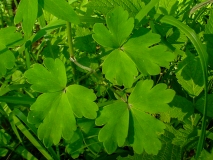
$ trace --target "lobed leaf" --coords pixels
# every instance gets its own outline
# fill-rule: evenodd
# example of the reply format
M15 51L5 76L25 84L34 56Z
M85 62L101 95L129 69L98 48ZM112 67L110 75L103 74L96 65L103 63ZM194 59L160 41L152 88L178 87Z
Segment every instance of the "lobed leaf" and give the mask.
M113 11L108 13L106 17L106 22L108 29L102 24L95 24L93 29L94 29L93 39L103 46L113 48L119 48L125 41L131 33L133 29L134 25L134 19L132 18L128 18L129 16L127 11L120 7L118 7L113 10Z
M170 89L166 89L166 84L159 84L153 87L153 80L145 80L137 83L135 87L128 100L128 105L124 102L118 101L112 104L105 106L100 115L96 120L96 125L100 126L104 125L99 134L99 141L103 142L104 146L106 150L109 154L114 152L118 146L123 146L126 139L137 154L141 154L145 150L149 154L154 154L156 155L161 148L161 143L159 139L158 140L158 135L163 134L165 127L164 123L160 121L151 115L149 114L156 113L167 111L169 108L168 103L174 98L175 92Z
M58 144L62 136L65 140L69 140L72 137L73 133L76 129L76 123L75 116L79 118L83 116L90 119L93 119L97 117L96 111L98 110L98 106L93 101L97 98L93 91L82 86L78 85L71 85L66 87L67 78L65 68L63 62L58 59L45 58L44 63L45 67L39 64L35 64L32 68L25 72L25 75L29 83L32 83L32 89L43 93L37 99L35 103L31 105L31 110L28 115L28 121L33 124L38 124L38 135L39 139L43 140L45 146L49 147L53 144Z
M66 77L66 73L64 65L61 60L57 59L55 60L50 58L46 58L44 61L45 68L43 65L39 64L34 64L33 67L25 72L25 77L26 77L28 82L32 84L31 88L36 91L44 93L49 92L53 92L60 91L65 88L67 81Z

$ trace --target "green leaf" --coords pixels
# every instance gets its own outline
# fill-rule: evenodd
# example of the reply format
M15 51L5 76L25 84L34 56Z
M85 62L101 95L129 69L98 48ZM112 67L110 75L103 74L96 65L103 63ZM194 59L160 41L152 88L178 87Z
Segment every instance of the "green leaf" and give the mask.
M134 150L137 154L141 154L145 150L149 154L157 154L161 147L161 143L157 136L164 133L165 125L160 121L155 118L149 114L163 112L168 110L169 107L167 103L173 100L175 93L172 89L165 89L168 87L164 84L159 84L153 87L153 80L145 80L137 83L135 87L128 100L128 104L122 101L118 101L112 104L105 106L100 115L96 120L96 125L100 126L104 125L99 134L99 141L103 142L106 150L109 154L114 152L118 146L123 146L126 139L128 139L128 141Z
M68 21L72 23L78 24L80 21L78 16L74 11L72 7L64 0L56 0L58 1L52 0L38 0L39 5L45 10L57 17L64 20Z
M89 9L93 10L97 10L106 15L107 13L116 7L120 6L126 10L128 11L131 16L135 16L141 9L144 5L144 2L143 2L139 0L92 0L86 5Z
M140 155L144 149L148 154L152 154L156 155L161 148L161 143L157 135L164 133L165 126L163 123L147 113L158 113L167 111L169 109L169 105L167 103L171 102L175 94L173 90L167 88L166 84L159 84L153 87L153 80L146 80L138 82L128 100L131 112L130 117L130 121L129 134L128 138L130 143L133 147L134 151Z
M196 57L190 53L185 52L187 53L187 57L179 63L177 67L178 69L176 72L176 76L180 85L186 90L191 97L195 97L199 95L203 89L204 88L204 84L203 77L197 75L202 75L202 71L201 66L199 59L199 57Z
M141 30L136 31L130 39L126 42L122 48L135 63L142 74L145 75L149 74L150 75L156 75L160 73L160 66L165 67L169 67L169 62L173 61L174 57L174 53L168 52L166 47L162 45L155 45L160 42L160 35L152 33L152 32L147 29L143 28L139 29Z
M37 17L38 9L38 0L21 0L21 2L20 2L18 7L17 10L14 20L15 24L16 24L22 21L23 19L22 28L23 26L23 30L27 37L29 37L32 31L35 21Z
M5 46L0 43L0 78L6 74L7 69L12 69L15 63L15 58L13 54L10 50L8 50L6 46Z
M0 44L8 47L9 48L17 46L21 44L22 43L23 43L22 35L23 34L16 32L16 27L6 27L8 28L4 28L0 30Z
M120 7L117 7L112 11L108 13L106 17L106 21L108 29L102 24L95 24L93 28L95 34L93 34L93 38L100 44L103 46L113 48L119 48L125 41L131 33L133 29L134 25L134 19L132 18L128 18L129 16L127 11Z
M132 85L134 81L134 77L138 75L137 69L135 64L123 51L119 50L114 50L108 55L103 64L103 73L106 74L106 78L115 84L123 85L128 88L130 88Z
M36 91L44 93L49 92L54 92L59 91L65 88L66 86L67 81L65 68L63 63L58 59L55 60L50 58L46 58L44 62L44 66L40 64L34 64L33 67L25 72L25 77L27 77L27 81L32 84L31 88Z
M110 105L104 107L103 111L101 112L101 116L96 119L96 125L100 126L106 124L100 131L98 137L99 141L103 142L103 144L107 152L107 153L111 154L112 153L116 150L118 144L119 147L123 146L126 138L127 138L129 121L129 114L128 107L126 103L117 101L117 102L114 103Z
M76 129L76 123L75 116L79 118L83 116L90 119L93 119L97 117L96 111L98 110L98 106L93 102L96 98L96 97L92 90L91 90L79 85L71 85L66 87L66 83L67 79L64 65L62 61L57 59L46 58L44 62L45 67L39 64L35 64L32 69L25 72L26 77L28 82L32 83L32 89L40 92L44 92L44 94L41 94L37 99L35 103L31 106L31 110L28 115L28 122L39 125L38 130L38 135L39 139L43 140L45 146L48 147L53 144L58 144L62 136L65 140L69 140L72 137L73 133Z
M0 157L5 157L8 152L8 149L6 149L6 146L8 146L11 138L9 134L5 133L5 130L4 129L0 129Z
M169 111L165 113L169 115L169 117L174 118L178 118L178 120L182 121L186 119L193 114L194 110L192 102L191 102L185 98L180 96L176 95L173 100L169 105L170 105Z
M207 103L207 116L209 117L213 117L213 110L212 105L213 107L213 94L209 94L208 96ZM198 99L196 103L195 108L202 113L203 113L203 109L204 97L202 97Z

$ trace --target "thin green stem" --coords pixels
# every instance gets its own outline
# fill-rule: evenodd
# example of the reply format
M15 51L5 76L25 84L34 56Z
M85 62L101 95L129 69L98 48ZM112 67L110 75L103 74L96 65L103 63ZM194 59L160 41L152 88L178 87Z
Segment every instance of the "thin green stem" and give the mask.
M69 53L71 58L74 59L74 51L72 39L72 32L71 23L69 22L67 22L67 34L69 49ZM75 74L76 71L75 66L72 62L71 64L73 76L74 83L76 80L76 72Z

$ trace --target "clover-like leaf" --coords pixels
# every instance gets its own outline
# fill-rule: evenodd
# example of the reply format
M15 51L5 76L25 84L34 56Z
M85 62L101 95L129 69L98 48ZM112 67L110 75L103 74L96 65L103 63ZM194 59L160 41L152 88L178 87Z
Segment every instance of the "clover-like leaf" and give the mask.
M97 114L98 106L93 101L97 98L93 91L82 86L78 85L71 85L66 87L67 78L65 68L63 63L60 59L56 59L46 58L44 62L45 67L39 64L35 64L32 69L29 69L25 74L28 82L32 84L32 89L44 93L39 96L36 101L31 107L31 110L28 115L28 121L33 124L38 124L38 135L39 139L43 140L45 146L48 147L53 144L58 144L62 136L65 140L69 140L72 137L73 133L76 129L76 123L75 116L79 118L83 116L86 118L92 119L96 118Z
M123 51L117 49L113 51L108 55L103 64L103 73L106 74L106 78L115 84L123 85L126 87L130 88L132 85L134 80L134 76L137 76L138 73L135 64Z
M132 37L122 46L122 48L132 59L135 63L142 74L145 75L149 74L150 75L156 75L160 73L160 66L163 67L169 67L169 62L170 62L175 58L173 53L169 52L168 52L166 47L162 45L158 45L156 44L160 42L160 35L153 33L147 29L143 28L141 28L141 29L134 33Z
M153 80L145 80L137 83L135 87L128 100L128 104L122 101L118 101L114 103L104 107L100 115L96 120L96 125L100 126L104 125L99 134L99 140L103 143L105 148L108 153L112 153L116 150L117 146L123 146L126 139L128 139L128 141L133 148L136 153L139 154L143 153L144 149L148 154L154 154L156 155L161 148L161 143L159 139L158 140L158 135L163 134L165 127L164 123L149 114L164 112L168 110L169 106L167 103L171 102L175 94L173 90L167 88L166 84L159 84L153 87Z
M125 41L131 33L133 29L134 25L134 20L133 18L129 18L128 12L126 11L121 7L116 7L115 9L108 13L106 17L106 21L108 29L102 24L95 24L93 29L95 34L93 34L93 38L96 39L94 40L103 46L113 48L119 48Z

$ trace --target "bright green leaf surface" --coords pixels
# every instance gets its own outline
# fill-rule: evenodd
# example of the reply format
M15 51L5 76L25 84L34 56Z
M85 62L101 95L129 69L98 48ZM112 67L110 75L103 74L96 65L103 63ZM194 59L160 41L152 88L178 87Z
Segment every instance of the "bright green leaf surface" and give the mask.
M176 76L180 85L188 92L190 96L194 97L199 95L203 89L204 85L203 77L201 76L202 74L201 63L200 65L199 57L196 57L190 53L191 54L187 54L187 58L180 62L177 67L178 69L176 73Z
M129 88L132 86L134 79L134 77L138 75L137 69L134 63L123 51L119 50L115 50L111 52L105 60L103 64L103 73L106 74L106 78L115 84L123 85L128 88Z
M123 44L130 34L131 33L134 26L134 19L132 18L128 18L129 16L127 11L120 7L117 7L112 11L108 13L106 17L106 21L108 29L102 24L95 24L93 30L94 28L94 32L93 37L97 42L103 46L113 48L118 48Z
M134 33L134 34L127 42L122 48L132 59L135 63L142 74L145 75L149 74L150 75L156 75L160 73L160 66L165 67L169 67L169 61L173 61L174 57L173 53L167 51L166 47L162 45L154 45L160 42L160 35L156 34L155 34L144 28L143 28L138 31Z
M101 113L101 116L96 119L96 125L100 126L105 124L105 126L100 130L99 135L99 141L103 142L105 148L108 153L110 154L114 152L116 150L117 146L122 146L124 143L128 133L129 118L129 114L127 105L126 103L117 101L117 102L114 103L105 107Z
M176 0L160 0L159 3L158 10L157 12L161 14L168 15L174 15L176 10L177 10L178 6L178 1Z
M39 5L45 10L57 17L64 20L77 24L80 22L79 18L75 12L74 11L72 7L64 0L38 0Z
M152 154L156 155L161 147L161 143L157 135L164 133L165 126L163 123L147 113L155 113L167 111L169 107L167 103L171 102L175 94L174 90L169 89L165 89L168 87L164 84L159 84L153 87L153 81L151 80L139 81L129 98L129 104L131 108L130 121L129 135L128 139L133 148L136 153L141 154L145 150L148 154Z
M29 37L32 31L35 21L37 17L38 9L38 0L21 0L21 1L18 7L14 20L15 24L16 24L22 21L23 19L22 28L23 26L23 30L27 37Z
M28 82L32 84L33 84L31 88L36 91L44 93L47 92L51 92L60 91L65 88L67 81L66 77L66 73L64 65L62 61L58 59L54 60L50 58L46 58L44 61L45 68L43 65L39 64L34 64L32 68L25 72L25 77L26 77Z
M14 47L21 44L22 42L22 35L21 33L17 33L16 31L16 27L6 27L8 28L4 28L0 30L0 44L4 45L10 48L10 47Z
M128 131L128 141L133 148L136 153L141 154L145 150L149 154L154 154L156 155L161 148L161 143L159 139L158 140L158 135L163 134L165 127L164 123L160 121L148 113L157 113L167 111L169 107L167 103L171 102L175 94L173 90L169 89L165 89L168 87L164 84L159 84L153 87L153 80L147 80L138 82L129 98L128 103L122 102L116 102L107 106L105 106L101 114L96 120L96 125L100 126L105 125L99 133L99 140L104 143L104 147L108 153L112 153L116 150L117 146L123 146L127 135L127 129Z
M135 16L141 9L144 4L141 0L92 0L87 6L88 8L93 10L97 10L106 15L107 13L113 9L118 6L120 6L129 12L130 15Z
M137 83L137 84L129 98L129 104L133 106L132 109L145 112L154 113L158 113L168 111L169 107L169 106L167 103L171 102L173 99L175 94L174 90L168 89L167 90L167 85L162 83L163 84L157 84L157 85L153 87L153 81L151 80L146 80L143 82L141 81Z

